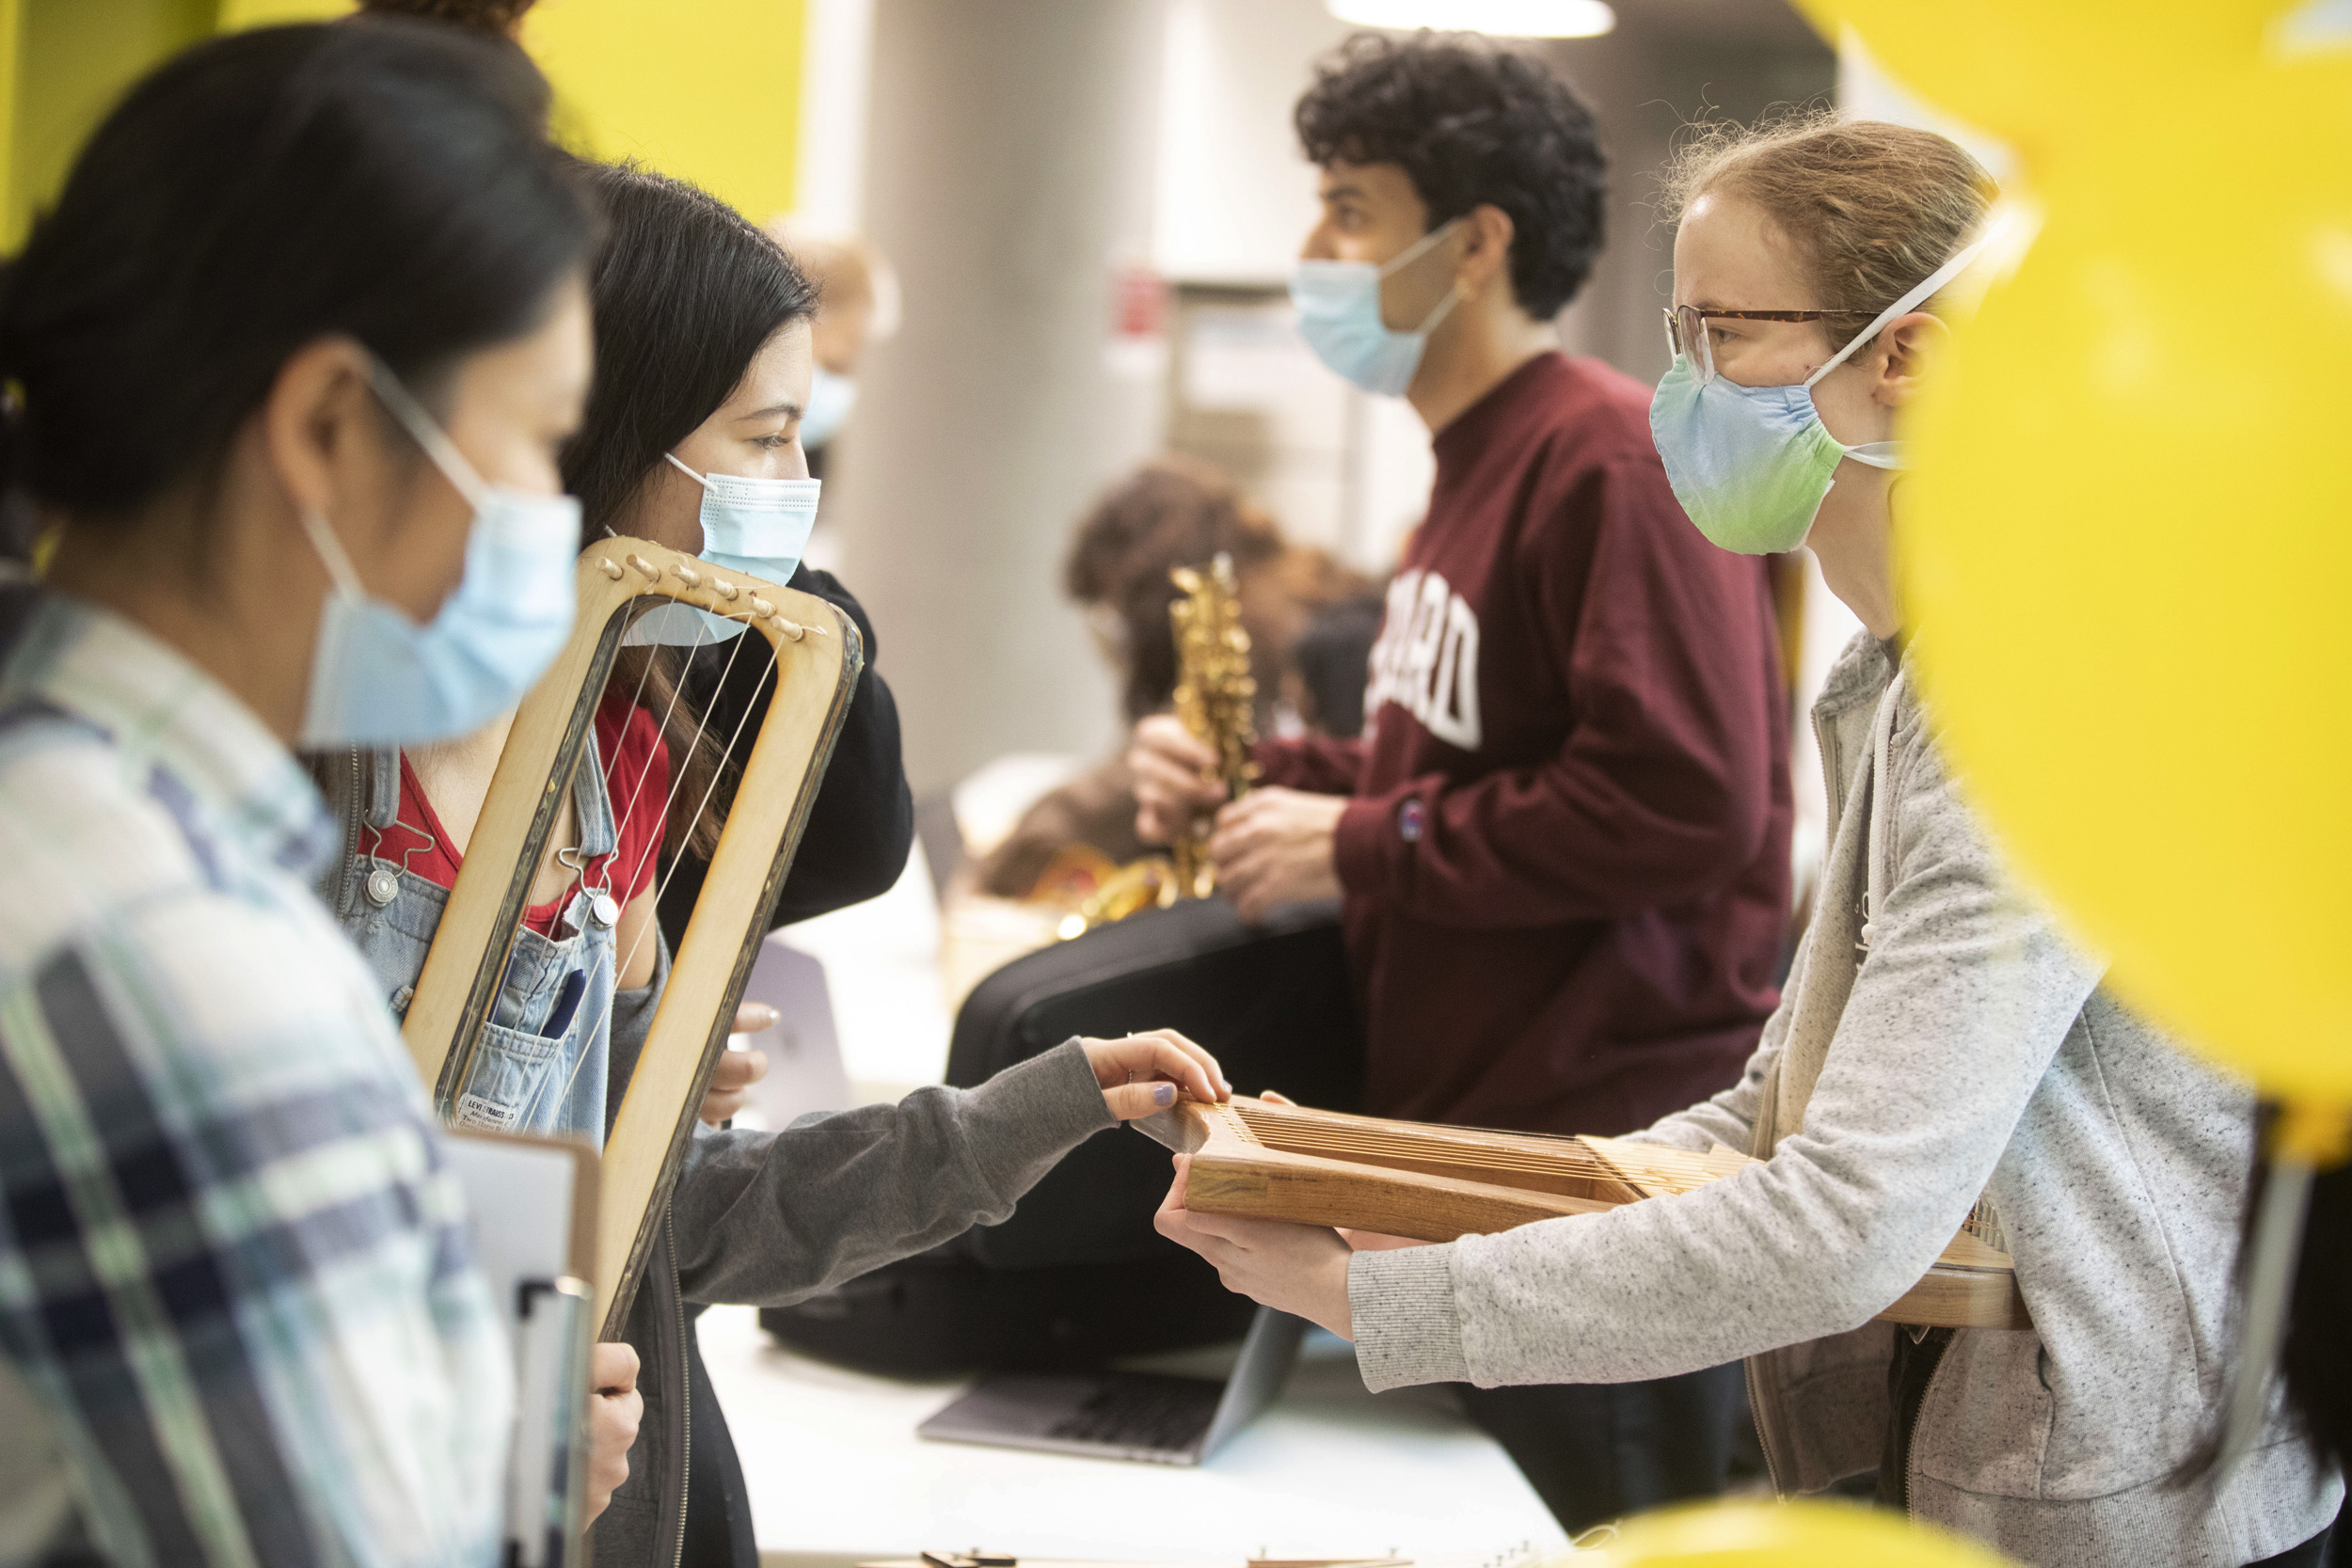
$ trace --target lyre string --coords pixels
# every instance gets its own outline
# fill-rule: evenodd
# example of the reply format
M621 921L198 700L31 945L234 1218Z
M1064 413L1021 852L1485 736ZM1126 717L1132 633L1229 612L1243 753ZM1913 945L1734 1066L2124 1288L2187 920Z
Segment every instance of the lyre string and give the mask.
M627 953L614 958L613 987L601 1013L581 1037L589 1041L603 1033L617 1004L619 975L628 970L645 932L641 927ZM685 784L684 768L673 768L666 783L660 818L664 825ZM637 778L628 806L615 817L616 825L633 815L657 752L650 747ZM667 733L668 721L683 692L685 682L683 670L678 680L674 682L669 703L657 725L657 740ZM560 1098L567 1099L590 1053L582 1049L565 1077ZM694 736L688 745L689 755L699 745L707 729L708 709L706 705L700 713ZM722 688L740 653L741 639L736 639L720 679ZM543 1081L524 1116L533 1115L543 1102L552 1080ZM632 886L643 864L642 856L637 867L632 867L623 886ZM667 887L666 879L653 892L657 910L661 891ZM649 673L655 655L648 654L644 669ZM659 913L649 925L659 927Z
M596 741L594 718L592 713L587 733L587 743L609 807L612 798L611 770ZM556 859L574 870L575 876L559 895L559 898L568 895L576 888L585 888L587 868L585 860L576 865L562 859L568 851L549 846ZM639 706L652 668L652 660L650 657L643 662L636 688L631 694L629 705L632 710ZM645 777L651 767L652 755L649 752L631 794L629 809L633 809L637 791L641 791ZM614 815L615 826L628 816L625 811ZM611 882L611 863L607 864L606 885L609 889ZM677 692L672 691L671 709L675 707ZM666 725L669 709L665 709L662 723ZM542 865L548 851L542 850ZM617 842L613 858L617 860Z
M1626 1166L1597 1154L1536 1157L1500 1148L1469 1148L1451 1142L1422 1142L1406 1139L1354 1139L1321 1136L1286 1130L1264 1136L1268 1147L1299 1149L1313 1148L1387 1158L1413 1158L1435 1164L1455 1164L1475 1168L1499 1168L1626 1178ZM1708 1180L1720 1174L1714 1166L1695 1163L1656 1161L1655 1173ZM1652 1162L1629 1162L1638 1168Z
M657 746L648 748L625 807L613 814L616 834L619 824L631 818L655 759L661 737L667 735L670 719L683 692L685 683L682 677L674 683L663 714L656 724ZM649 651L643 663L637 692L632 694L631 708L634 712L657 657ZM662 821L666 824L668 808L675 800L682 767L672 776L663 806ZM599 761L599 768L607 792L608 806L612 799L610 775ZM631 868L623 885L632 887L643 863L642 856L638 866ZM693 744L698 746L708 717L706 711L697 728ZM735 655L731 651L729 662L730 671Z
M699 824L707 809L718 783L768 680L776 671L780 651L772 644L767 644L769 660L722 751L721 759L692 813L691 824ZM592 1039L606 1030L618 998L617 977L627 971L648 933L659 929L659 913L637 932L626 953L616 958L614 974L616 985L605 1003L603 1011L583 1037ZM662 818L666 824L670 807L675 804L685 784L685 768L681 766L674 769L663 803ZM723 689L749 634L748 630L735 639L728 659L712 689ZM688 856L681 854L675 860L651 893L656 909ZM564 1081L562 1096L567 1099L589 1053L583 1050L578 1056ZM700 744L708 723L709 705L704 704L699 717L696 731L688 752ZM672 694L673 707L685 683L682 677ZM551 1080L543 1082L541 1094L533 1099L534 1109ZM728 619L741 618L745 611L727 614ZM628 880L633 884L637 868L632 868ZM630 811L634 810L635 798L632 794ZM648 772L651 763L650 753L645 767ZM642 787L644 772L638 781ZM666 734L666 713L663 729Z
M1499 1139L1522 1147L1549 1148L1582 1143L1582 1135L1498 1129L1461 1124L1446 1124L1441 1127L1391 1122L1376 1117L1263 1102L1234 1108L1240 1116L1285 1123L1307 1123L1327 1127L1360 1127L1376 1131L1402 1126L1420 1135L1438 1135L1485 1140Z
M1369 1119L1304 1116L1256 1106L1235 1108L1245 1126L1266 1147L1296 1152L1455 1164L1465 1169L1574 1177L1689 1190L1736 1170L1742 1164L1661 1146L1645 1146L1615 1160L1576 1138L1508 1133L1462 1135L1470 1130L1391 1130Z
M635 712L642 705L642 698L652 671L654 658L649 653L642 661L637 684L629 698L629 709ZM605 789L608 807L612 798L611 771L599 749L596 754L600 780ZM644 774L651 767L651 755L649 752L631 797L632 807L636 789L642 789ZM670 707L674 708L678 693L673 689ZM624 813L614 816L616 830L624 816ZM616 744L614 755L617 760L618 749ZM664 723L669 710L665 709ZM595 733L591 722L591 736Z
M1345 1140L1295 1135L1286 1132L1265 1139L1268 1148L1301 1152L1313 1151L1376 1159L1408 1159L1426 1164L1454 1165L1466 1169L1500 1170L1626 1180L1614 1165L1597 1158L1563 1156L1548 1159L1530 1158L1500 1149L1464 1149L1457 1146L1415 1144L1405 1140Z

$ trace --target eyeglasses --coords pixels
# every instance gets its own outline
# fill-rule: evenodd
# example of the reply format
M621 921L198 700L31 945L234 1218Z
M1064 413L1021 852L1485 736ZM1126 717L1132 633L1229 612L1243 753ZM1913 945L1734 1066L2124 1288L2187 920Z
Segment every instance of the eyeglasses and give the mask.
M1712 350L1705 327L1705 322L1724 320L1789 322L1793 323L1846 319L1866 320L1865 312L1842 310L1701 310L1696 306L1663 307L1664 326L1671 355L1688 356L1699 385L1705 386L1717 374Z

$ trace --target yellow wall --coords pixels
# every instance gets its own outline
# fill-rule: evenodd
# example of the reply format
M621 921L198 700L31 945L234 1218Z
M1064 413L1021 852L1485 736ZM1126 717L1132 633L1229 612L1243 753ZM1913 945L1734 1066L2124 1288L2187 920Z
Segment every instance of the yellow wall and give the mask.
M219 0L219 29L225 31L272 24L328 19L349 13L354 8L353 0Z
M155 64L213 30L216 0L14 0L7 8L9 57L5 200L0 202L0 241L11 248L21 241L34 206L53 198L84 138L128 86Z
M804 24L804 0L543 0L527 20L525 40L556 87L559 135L579 151L600 158L631 158L707 187L757 221L792 206ZM32 213L52 198L83 139L129 85L171 53L214 31L345 14L352 0L0 0L0 246L20 244Z
M805 7L800 0L544 0L525 19L525 40L557 87L561 134L579 150L601 159L636 158L655 169L700 183L756 221L792 206Z
M0 247L12 252L23 231L14 219L12 198L20 183L12 176L18 101L17 84L22 0L0 0Z

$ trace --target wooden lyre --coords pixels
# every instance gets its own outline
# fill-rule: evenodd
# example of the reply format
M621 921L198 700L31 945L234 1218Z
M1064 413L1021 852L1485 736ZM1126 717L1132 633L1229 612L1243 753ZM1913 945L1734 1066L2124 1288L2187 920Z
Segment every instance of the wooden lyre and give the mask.
M863 663L862 640L854 622L825 602L639 539L613 536L586 550L579 565L579 616L567 645L518 709L405 1017L404 1038L444 1116L498 993L532 884L571 782L634 605L647 597L676 600L740 622L772 652L774 690L742 770L706 879L600 1160L594 1322L600 1340L617 1339L695 1118L795 851Z
M1184 1203L1191 1210L1335 1227L1438 1243L1684 1193L1761 1163L1726 1148L1702 1154L1615 1138L1495 1132L1350 1116L1237 1097L1228 1105L1184 1101L1136 1127L1191 1157ZM1995 1218L1981 1203L1927 1275L1879 1318L1909 1325L1988 1328L2031 1327Z

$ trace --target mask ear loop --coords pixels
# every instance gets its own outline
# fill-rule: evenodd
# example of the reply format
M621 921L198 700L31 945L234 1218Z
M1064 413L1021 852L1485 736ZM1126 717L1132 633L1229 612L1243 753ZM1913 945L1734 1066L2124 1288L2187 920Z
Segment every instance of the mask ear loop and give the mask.
M1874 318L1872 322L1801 384L1808 390L1873 338L1889 323L1911 310L1951 282L2009 227L2010 214L2004 213L1995 217L1981 235L1948 258L1947 261Z
M1437 228L1376 270L1375 277L1382 280L1426 253L1462 224L1466 218L1458 216ZM1415 336L1424 337L1434 330L1463 297L1458 279L1413 332Z
M365 602L368 594L347 552L323 514L312 508L297 506L297 519L321 559L337 592L356 603Z
M1465 221L1464 216L1457 216L1427 233L1406 249L1377 268L1375 276L1383 279L1415 261L1440 242Z
M1424 337L1432 332L1464 296L1458 283L1445 294L1438 304L1415 330L1415 335Z
M367 373L372 389L402 426L428 455L464 499L480 512L490 489L441 428L377 356L367 353Z

